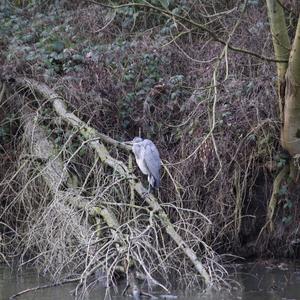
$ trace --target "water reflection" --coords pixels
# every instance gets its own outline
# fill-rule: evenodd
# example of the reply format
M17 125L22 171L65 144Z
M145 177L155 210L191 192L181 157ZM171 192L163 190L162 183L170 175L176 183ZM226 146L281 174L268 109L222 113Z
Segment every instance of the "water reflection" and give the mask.
M8 300L10 296L11 296L21 291L26 289L44 285L50 284L49 280L43 277L38 275L36 271L32 268L25 268L18 272L14 272L9 269L6 265L0 263L0 300ZM27 293L21 296L15 299L26 300L74 300L73 291L77 285L75 283L71 283L63 285L39 290ZM91 292L88 298L90 300L97 300L105 298L105 289L98 289Z
M300 279L299 275L300 265L291 263L290 264L274 262L264 262L258 263L246 264L239 266L236 276L237 281L241 284L242 290L241 299L246 300L263 300L288 299L290 300L295 299L299 299L300 293Z
M208 291L204 294L193 291L192 293L174 292L178 300L194 300L198 299L205 300L254 300L300 299L300 264L294 264L274 263L264 262L262 263L249 263L236 266L235 272L232 272L231 278L237 281L239 287L235 284L230 292L226 290L217 291L213 290ZM24 269L18 272L13 272L3 263L0 267L0 300L7 300L12 295L20 291L37 286L48 284L50 283L46 278L38 276L37 272L32 269ZM76 286L74 283L64 285L35 291L23 295L16 299L29 300L51 300L56 299L69 300L74 299L72 293ZM105 299L105 288L97 287L88 294L87 300ZM112 294L108 298L116 300L132 299ZM161 296L157 294L158 299L168 299Z

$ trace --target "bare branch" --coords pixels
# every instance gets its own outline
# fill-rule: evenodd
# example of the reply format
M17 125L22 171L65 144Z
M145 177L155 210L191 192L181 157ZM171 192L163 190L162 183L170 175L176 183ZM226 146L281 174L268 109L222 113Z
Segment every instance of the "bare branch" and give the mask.
M90 0L88 1L91 3L96 4L107 8L114 9L118 9L124 7L132 6L139 7L144 7L155 10L163 14L164 15L183 21L193 26L206 32L216 41L224 45L226 45L226 41L217 36L214 32L205 26L191 19L175 14L172 12L155 6L148 3L131 3L119 5L115 5L113 6L101 3L96 1ZM284 63L288 61L286 60L282 60L274 58L267 57L265 56L249 50L233 46L229 43L227 46L230 50L245 54L247 54L269 62L279 62Z

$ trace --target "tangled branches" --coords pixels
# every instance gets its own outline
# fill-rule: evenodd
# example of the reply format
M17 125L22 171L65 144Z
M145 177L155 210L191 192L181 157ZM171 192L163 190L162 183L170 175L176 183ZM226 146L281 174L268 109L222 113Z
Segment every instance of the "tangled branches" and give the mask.
M14 199L14 205L20 205L20 199L26 193L27 202L21 204L30 208L22 217L24 221L21 227L24 233L20 233L19 250L23 259L28 259L38 264L43 271L51 274L54 280L73 279L74 274L80 274L78 287L76 293L83 295L90 285L99 279L100 274L106 285L111 286L117 278L125 274L129 285L134 290L136 278L148 281L149 286L155 284L168 291L174 273L189 285L208 286L221 283L226 272L219 264L214 252L204 241L205 235L210 229L211 223L208 218L196 211L183 209L171 206L178 221L173 225L165 211L154 196L150 194L145 196L145 189L135 175L130 173L124 162L117 160L111 156L104 145L97 140L102 138L116 146L116 141L100 135L96 136L97 132L79 119L74 114L67 112L60 97L46 86L30 80L17 79L17 85L31 89L33 95L37 94L31 103L40 101L41 97L48 101L49 108L53 105L52 117L47 119L53 122L55 111L58 116L56 120L63 128L62 135L66 135L66 128L61 124L72 125L72 134L61 145L52 141L51 134L41 124L46 122L41 118L42 111L33 111L27 103L22 107L21 116L24 130L25 148L33 162L22 171L23 179L27 169L30 174L23 188ZM201 219L201 227L195 228L188 221L196 217ZM78 136L83 138L76 148L71 149L72 144ZM128 182L138 197L132 201ZM38 191L39 199L30 194L32 190ZM79 153L83 148L86 152L83 158ZM86 168L87 175L80 173ZM96 158L91 150L95 150ZM83 160L86 165L82 168ZM185 275L181 276L184 269ZM99 164L98 156L102 164Z

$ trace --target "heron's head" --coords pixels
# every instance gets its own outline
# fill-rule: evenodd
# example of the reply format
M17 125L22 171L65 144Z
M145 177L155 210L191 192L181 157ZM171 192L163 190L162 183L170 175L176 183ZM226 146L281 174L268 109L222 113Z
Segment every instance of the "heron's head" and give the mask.
M144 141L143 140L143 139L139 137L135 137L133 140L125 142L124 143L131 146L138 144Z
M132 141L133 144L142 142L143 140L143 139L139 137L135 137Z

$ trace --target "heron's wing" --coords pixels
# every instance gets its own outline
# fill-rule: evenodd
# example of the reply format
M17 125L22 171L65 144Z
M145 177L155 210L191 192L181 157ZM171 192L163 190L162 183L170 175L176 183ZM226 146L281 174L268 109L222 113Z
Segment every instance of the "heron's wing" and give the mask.
M149 140L145 140L143 141L144 145L144 159L148 169L149 169L151 175L155 178L156 184L158 186L160 182L160 172L161 162L159 153L157 148L153 142Z
M144 157L144 147L140 144L142 143L137 143L139 144L134 144L132 148L138 166L142 172L143 174L148 175L148 169L146 165L145 166Z

